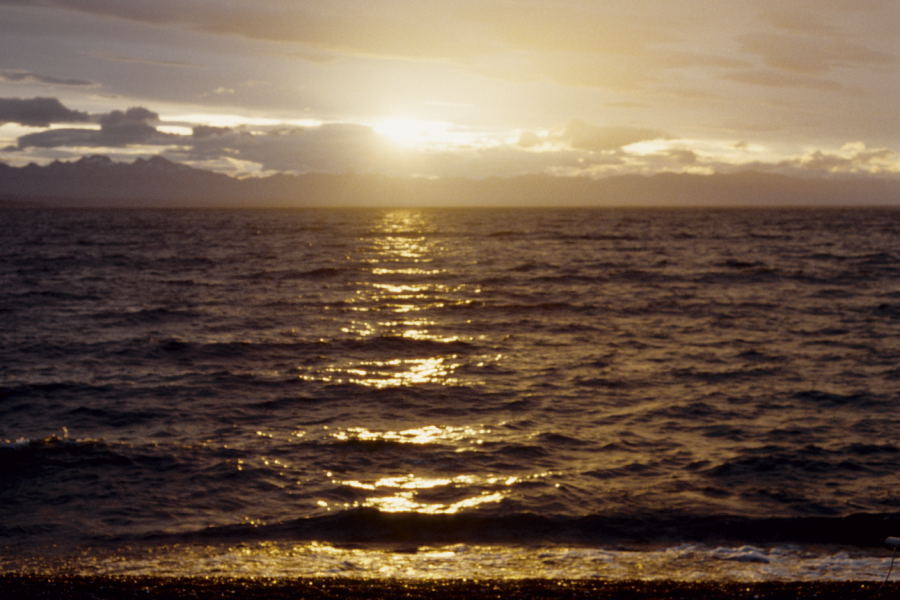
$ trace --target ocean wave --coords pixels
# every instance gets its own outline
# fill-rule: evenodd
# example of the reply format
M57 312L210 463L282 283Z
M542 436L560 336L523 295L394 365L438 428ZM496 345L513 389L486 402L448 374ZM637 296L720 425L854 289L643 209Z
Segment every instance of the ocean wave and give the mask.
M235 279L253 281L278 281L331 279L342 275L355 273L359 271L355 268L341 267L320 267L306 270L290 269L259 271L251 273L242 273L234 276Z
M41 301L56 300L76 302L99 302L102 298L95 294L86 292L80 293L51 289L35 289L18 292L12 292L13 300L33 302L39 300Z
M475 350L475 346L468 342L459 340L445 341L413 338L402 336L380 335L362 338L349 338L316 339L292 341L247 341L207 342L178 338L150 339L151 344L162 354L182 359L189 358L229 359L234 360L255 356L279 355L299 360L310 354L316 355L345 352L385 354L383 353L399 353L416 355L423 353L465 353Z
M175 466L178 461L176 457L156 449L135 447L125 443L114 443L98 439L71 439L66 435L54 434L43 438L35 439L22 438L3 441L0 445L0 469L8 477L27 478L45 477L52 472L70 471L83 473L89 470L102 471L108 467L130 468L141 464L151 467L156 471L164 471Z
M462 305L453 308L463 311L469 311L479 313L497 312L507 314L552 313L594 313L601 310L597 305L557 301L549 301L543 299L536 299L532 302L496 302L488 300L483 300L476 303Z
M751 483L771 479L787 483L800 477L820 474L834 481L852 474L890 475L896 467L896 459L900 449L892 444L861 444L857 443L833 449L811 444L798 448L790 448L783 446L767 446L743 450L733 458L724 461L706 470L704 474L717 479L738 479Z
M691 379L695 379L708 382L720 382L734 380L740 380L760 378L768 378L779 374L783 370L779 368L730 369L718 371L709 371L692 368L678 369L673 371L673 375L680 378Z
M763 267L751 267L727 270L728 271L710 271L694 276L693 283L701 285L717 285L721 284L732 285L752 285L775 282L790 276L775 269L762 266Z
M556 544L613 545L618 544L657 545L668 543L700 542L709 543L798 543L881 547L887 534L900 528L900 513L863 513L842 517L753 518L726 515L698 515L673 513L626 516L594 515L579 517L564 517L526 513L499 515L472 513L445 515L383 512L373 508L357 508L317 517L302 518L264 525L242 524L219 526L176 535L152 534L154 539L202 542L272 540L313 540L347 543L395 544L400 543L432 544L447 543Z
M160 308L147 308L131 310L111 311L100 311L93 314L93 318L103 321L117 321L122 324L135 325L159 323L192 321L206 316L197 311L159 307Z
M813 389L794 392L792 395L793 399L814 404L814 405L833 406L851 405L860 406L870 405L879 403L879 398L873 394L862 392L848 393L844 394Z
M65 398L69 397L93 395L97 396L120 391L114 385L100 385L71 381L46 381L48 382L27 383L15 384L0 388L2 399L47 397Z

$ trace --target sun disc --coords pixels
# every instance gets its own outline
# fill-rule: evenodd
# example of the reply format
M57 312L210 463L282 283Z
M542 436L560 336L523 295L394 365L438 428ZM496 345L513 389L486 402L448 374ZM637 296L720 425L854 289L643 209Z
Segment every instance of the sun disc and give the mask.
M446 124L440 122L409 118L389 118L381 121L374 125L374 130L389 141L394 144L406 147L419 147L442 140L448 130Z

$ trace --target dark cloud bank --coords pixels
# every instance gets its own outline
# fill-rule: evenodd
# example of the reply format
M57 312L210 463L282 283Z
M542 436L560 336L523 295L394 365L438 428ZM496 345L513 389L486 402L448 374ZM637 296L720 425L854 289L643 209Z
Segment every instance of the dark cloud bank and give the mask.
M45 98L36 98L29 100L0 100L0 121L14 122L25 125L46 126L52 123L95 122L100 124L100 129L72 128L58 128L21 136L17 141L17 149L33 147L48 148L72 146L77 147L118 147L135 144L161 145L171 143L178 137L158 131L155 126L159 119L157 114L143 107L130 108L125 111L116 110L109 113L92 116L67 109L55 99Z
M86 113L66 108L57 98L39 97L30 99L8 98L0 98L0 125L7 123L15 123L26 126L45 127L57 123L75 123L90 122L90 116Z
M490 205L507 206L653 206L900 205L900 181L871 179L828 180L795 178L781 175L750 172L715 175L660 174L652 176L623 175L600 179L555 177L542 175L480 179L427 179L393 178L375 175L281 174L263 178L235 179L223 174L196 169L160 158L138 159L132 163L117 163L103 156L89 156L73 162L55 162L46 166L9 167L0 163L0 199L5 204L72 206L366 206Z

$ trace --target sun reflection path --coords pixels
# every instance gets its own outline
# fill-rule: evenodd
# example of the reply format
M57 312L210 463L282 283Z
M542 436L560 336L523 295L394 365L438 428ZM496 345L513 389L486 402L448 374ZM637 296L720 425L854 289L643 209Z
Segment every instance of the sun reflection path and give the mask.
M360 238L362 249L358 259L365 268L366 275L360 278L343 306L352 316L339 331L349 340L369 344L357 353L349 352L334 362L312 368L298 366L298 377L303 380L337 384L353 384L380 389L422 385L459 386L478 382L462 380L456 373L464 360L458 352L459 347L475 339L454 331L449 324L438 320L441 310L450 306L471 303L480 291L477 287L449 282L441 262L444 249L427 214L416 210L391 210L383 213L367 235ZM496 361L497 356L482 360Z
M454 514L460 511L502 501L510 494L515 486L526 480L533 480L552 476L553 472L543 472L520 476L507 476L466 474L449 477L420 476L411 473L403 475L387 476L368 481L354 480L333 480L333 483L373 493L364 500L353 504L348 504L344 508L359 507L367 507L376 508L383 512L414 512L422 514ZM457 495L461 493L462 497L448 499L422 498L422 492L443 495ZM472 493L473 488L481 489L476 493Z
M420 384L456 385L458 380L450 376L455 366L448 361L456 358L454 354L444 357L361 361L343 366L326 367L323 374L314 377L300 376L304 379L315 379L328 382L351 383L380 389L392 387L410 386Z
M476 386L481 383L460 368L468 361L479 366L502 359L495 351L488 356L473 355L472 349L483 339L454 324L445 309L471 303L481 291L477 286L456 281L444 266L451 263L430 214L415 210L386 210L368 233L358 239L361 249L356 258L364 273L354 284L342 307L348 317L334 342L347 350L327 363L297 368L302 380L334 384L351 384L377 389L425 386L453 387ZM425 514L450 514L501 502L525 479L547 477L549 473L506 475L436 472L437 464L421 473L386 470L373 467L365 472L325 473L331 484L346 490L354 501L320 499L317 504L328 511L367 507L386 512L413 512ZM453 426L441 423L406 429L378 431L364 427L347 427L329 431L333 443L433 445L443 447L439 452L468 452L476 450L491 432L481 425ZM420 397L424 406L434 408L427 392Z
M364 493L365 499L352 502L329 503L321 499L317 504L322 508L343 510L362 507L375 508L383 512L413 512L423 514L453 514L466 510L500 502L512 494L515 488L525 482L555 478L560 472L548 470L513 474L475 473L460 472L449 474L429 471L421 473L410 472L371 474L340 477L331 472L325 473L332 484ZM338 442L353 442L421 445L441 445L453 447L455 452L472 452L487 441L497 442L512 434L499 428L483 426L445 426L429 425L405 430L374 430L363 427L350 427L330 432L330 438Z
M491 432L488 428L480 427L462 427L429 425L425 426L398 431L376 431L361 427L351 427L332 433L333 438L340 441L381 441L414 444L457 443L468 441L477 445L483 443L483 437Z

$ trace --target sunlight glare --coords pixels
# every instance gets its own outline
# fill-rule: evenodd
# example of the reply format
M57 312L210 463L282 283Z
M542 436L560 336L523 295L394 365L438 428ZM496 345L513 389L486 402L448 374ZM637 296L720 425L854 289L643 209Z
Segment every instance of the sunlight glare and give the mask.
M395 145L407 148L417 148L430 145L439 145L451 142L450 127L449 123L443 122L409 118L388 118L374 124L373 129L379 134Z

